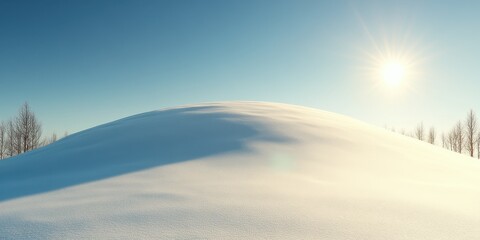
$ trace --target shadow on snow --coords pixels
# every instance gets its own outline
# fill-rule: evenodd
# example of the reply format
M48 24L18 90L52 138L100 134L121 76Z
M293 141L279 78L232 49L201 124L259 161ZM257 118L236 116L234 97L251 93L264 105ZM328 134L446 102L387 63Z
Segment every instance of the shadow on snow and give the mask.
M193 107L149 112L129 117L83 131L68 137L46 147L15 157L0 162L0 201L7 200L54 190L134 172L164 165L187 161L234 151L248 151L247 140L254 140L276 142L286 142L292 140L272 131L261 122L247 115L222 112L220 107L207 106L209 107Z

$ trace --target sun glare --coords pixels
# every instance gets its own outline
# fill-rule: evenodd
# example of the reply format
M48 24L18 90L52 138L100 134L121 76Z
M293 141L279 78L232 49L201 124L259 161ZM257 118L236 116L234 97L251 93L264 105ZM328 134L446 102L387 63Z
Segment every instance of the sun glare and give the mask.
M400 93L414 89L417 81L421 77L421 73L419 70L423 60L420 56L418 51L408 50L403 50L407 47L393 47L396 45L387 45L384 47L376 47L374 52L368 52L364 55L365 61L365 67L363 68L366 78L372 81L373 87L378 89L381 91L385 90L389 93L395 92Z
M410 52L399 49L400 50L395 50L391 47L386 49L388 50L378 49L377 53L369 55L370 66L365 68L368 72L368 78L374 81L374 87L385 88L389 92L393 91L398 92L402 92L407 89L411 89L414 87L414 83L419 79L419 57Z
M412 38L411 31L408 26L398 27L393 26L385 30L380 30L376 27L372 32L359 15L359 21L363 28L366 38L365 40L359 41L362 45L357 56L353 56L361 63L359 67L361 79L368 82L368 86L376 91L390 94L401 95L408 92L415 91L417 86L425 77L425 63L430 57L421 41L417 38Z
M395 87L399 85L404 78L405 76L405 72L406 70L404 65L398 62L392 61L393 62L388 62L383 65L381 71L381 75L386 84L390 86L391 87Z

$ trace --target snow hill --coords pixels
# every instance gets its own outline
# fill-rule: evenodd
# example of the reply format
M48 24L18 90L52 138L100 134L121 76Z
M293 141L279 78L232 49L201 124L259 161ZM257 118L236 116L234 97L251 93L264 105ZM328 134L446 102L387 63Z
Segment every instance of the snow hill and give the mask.
M444 150L435 146L377 128L344 116L314 109L283 104L256 102L225 102L185 106L150 112L129 117L80 132L41 149L0 162L0 239L175 239L188 240L211 239L365 239L371 240L422 239L478 239L480 235L480 161Z

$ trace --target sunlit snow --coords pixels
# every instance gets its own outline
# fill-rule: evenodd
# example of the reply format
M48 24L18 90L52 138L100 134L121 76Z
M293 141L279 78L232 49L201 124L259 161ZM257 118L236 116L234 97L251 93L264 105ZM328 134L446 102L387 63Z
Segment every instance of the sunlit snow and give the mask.
M480 161L340 115L309 108L284 104L257 102L225 102L184 106L139 114L77 133L41 149L0 162L0 239L361 239L380 240L411 239L477 239L480 234Z

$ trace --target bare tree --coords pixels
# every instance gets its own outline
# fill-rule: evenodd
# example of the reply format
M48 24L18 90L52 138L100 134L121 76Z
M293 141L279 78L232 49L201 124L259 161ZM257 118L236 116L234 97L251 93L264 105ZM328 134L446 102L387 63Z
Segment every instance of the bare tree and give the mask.
M460 153L462 153L464 148L464 142L465 136L462 122L460 121L456 123L455 130L456 135L455 133L456 139L455 137L456 145L456 151Z
M459 146L458 137L459 139L457 125L455 125L450 131L447 136L446 141L447 149L451 150L452 151L458 152Z
M20 143L19 145L20 138L14 123L12 119L11 119L9 120L8 120L5 126L6 126L6 152L7 156L11 157L16 155L20 153L21 152Z
M429 131L428 138L428 142L431 144L435 144L436 136L436 132L434 127L431 127Z
M422 140L423 142L424 138L424 127L423 122L422 122L418 124L414 131L414 135L418 140Z
M4 159L6 156L6 127L4 122L0 122L0 159Z
M19 110L18 115L14 118L10 120L3 124L4 132L4 151L3 156L11 157L28 151L32 150L41 146L41 141L42 129L40 123L33 112L32 112L28 103L24 103Z
M476 142L477 124L477 119L475 113L471 110L470 110L467 116L465 123L465 136L466 145L465 147L469 153L471 157L473 157L475 149Z
M447 145L447 138L446 138L444 133L442 132L441 136L442 144L443 149L444 148L448 148Z
M15 124L18 132L20 134L21 142L20 141L21 149L21 153L29 151L39 147L41 142L40 142L42 131L40 122L37 119L34 113L32 112L28 103L24 103L20 109L18 115L15 120Z
M454 135L454 131L452 130L448 133L447 138L447 149L452 150L450 151L454 151L455 149L454 145L455 141L453 140L455 139Z
M477 158L480 159L480 132L478 132L477 135L477 142L476 140L477 146Z
M458 121L450 131L445 132L441 134L441 143L443 148L460 153L468 153L472 157L474 157L476 148L476 154L478 159L480 159L480 126L477 119L476 115L473 110L470 110L465 121ZM424 127L423 122L420 122L414 130L412 134L408 134L408 136L416 138L420 140L425 140L434 145L437 137L437 133L434 127L430 128L426 136Z

